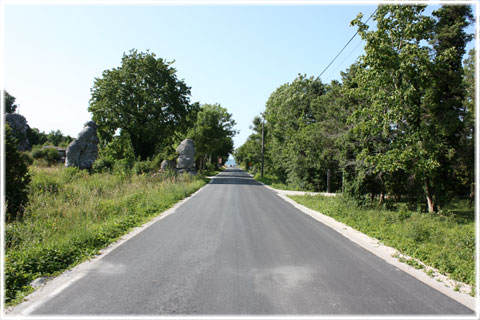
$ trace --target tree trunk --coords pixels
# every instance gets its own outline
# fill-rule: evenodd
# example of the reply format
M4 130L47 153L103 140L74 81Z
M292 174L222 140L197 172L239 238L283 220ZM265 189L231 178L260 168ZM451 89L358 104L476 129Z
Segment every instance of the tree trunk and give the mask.
M383 204L385 196L384 192L381 192L379 202L379 206L381 206Z
M426 198L428 207L428 212L435 212L435 204L431 190L429 183L429 179L427 178L424 183L425 191Z
M329 167L327 170L327 193L331 193L331 170Z

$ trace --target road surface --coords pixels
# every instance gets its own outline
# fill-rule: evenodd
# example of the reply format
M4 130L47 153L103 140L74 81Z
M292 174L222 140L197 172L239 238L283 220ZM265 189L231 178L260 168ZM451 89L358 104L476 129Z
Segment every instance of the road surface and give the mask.
M254 180L242 170L229 168L216 177L206 187L177 209L175 213L155 223L104 257L98 267L34 310L33 314L123 315L128 314L156 315L163 314L231 314L235 315L276 314L468 314L473 315L473 311L401 271L300 211Z

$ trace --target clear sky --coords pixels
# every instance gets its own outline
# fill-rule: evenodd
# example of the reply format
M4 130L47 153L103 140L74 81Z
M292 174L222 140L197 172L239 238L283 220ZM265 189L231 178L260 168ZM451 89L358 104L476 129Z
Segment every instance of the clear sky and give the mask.
M192 91L191 102L219 103L233 115L240 133L234 138L236 148L244 143L250 132L249 127L254 117L264 110L269 95L282 84L291 82L299 73L317 77L357 30L349 25L359 12L363 12L366 19L375 9L376 5L270 5L242 6L186 5L181 6L163 5L22 5L7 4L4 11L4 39L5 69L3 74L7 91L17 98L20 113L25 116L30 126L47 132L59 129L65 134L76 137L91 116L87 111L94 78L101 76L103 70L119 67L123 53L135 48L142 52L148 50L169 61L174 60L178 78L183 79ZM321 78L325 82L339 78L340 71L347 69L363 51L363 42L357 36Z

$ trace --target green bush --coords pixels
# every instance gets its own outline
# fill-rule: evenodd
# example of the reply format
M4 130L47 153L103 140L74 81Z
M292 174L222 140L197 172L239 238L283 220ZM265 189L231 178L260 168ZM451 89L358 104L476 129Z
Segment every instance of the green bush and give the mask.
M49 166L56 164L60 160L60 156L58 152L55 148L47 148L45 149L44 150L44 155L43 157L47 162Z
M99 158L94 162L92 167L93 171L98 173L103 172L112 172L115 162L115 160L109 155Z
M35 159L43 159L44 157L44 151L40 148L33 148L31 152L32 157Z
M130 174L133 164L131 160L127 159L122 159L115 161L113 168L113 173L122 175L126 175Z
M17 141L13 136L11 128L5 123L5 158L6 162L5 169L5 190L6 212L6 218L7 222L15 220L21 217L28 201L28 190L31 179L28 170L28 166L31 162L27 155L17 150Z
M38 160L45 160L48 165L51 166L55 164L60 160L60 156L58 152L55 148L45 148L43 149L36 147L32 149L31 154L33 159Z
M155 171L155 166L153 161L148 160L144 161L136 161L133 167L133 172L136 174L149 173Z

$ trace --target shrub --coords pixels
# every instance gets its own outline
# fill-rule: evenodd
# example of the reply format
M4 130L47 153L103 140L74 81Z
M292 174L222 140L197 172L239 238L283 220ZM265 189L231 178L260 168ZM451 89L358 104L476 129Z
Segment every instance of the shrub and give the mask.
M15 220L23 215L24 208L28 201L28 189L31 178L28 172L28 165L30 161L27 155L18 151L17 148L17 141L13 136L11 129L6 123L5 125L5 152L6 156L5 175L5 190L6 212L6 218L7 222Z
M116 174L127 175L125 174L130 174L130 172L133 166L133 163L128 159L122 159L115 161L113 168L113 172Z
M44 155L43 157L47 162L49 166L58 163L59 159L60 161L60 156L58 152L55 148L46 148L44 151Z
M146 160L148 161L141 161L135 162L134 167L133 165L133 170L135 174L149 173L154 171L155 170L154 166L154 162L152 161Z
M112 172L115 162L115 160L110 156L105 156L100 158L99 158L93 163L93 167L92 168L94 172L99 172L97 173L104 172Z
M44 151L42 149L38 148L34 148L34 150L33 148L31 154L34 159L43 159L44 157Z

